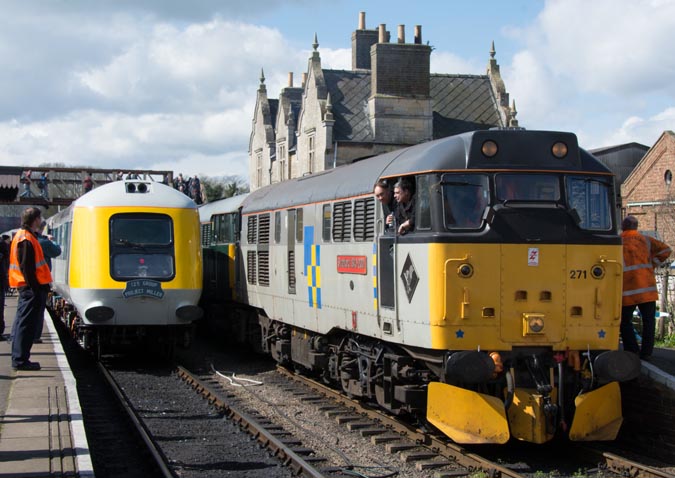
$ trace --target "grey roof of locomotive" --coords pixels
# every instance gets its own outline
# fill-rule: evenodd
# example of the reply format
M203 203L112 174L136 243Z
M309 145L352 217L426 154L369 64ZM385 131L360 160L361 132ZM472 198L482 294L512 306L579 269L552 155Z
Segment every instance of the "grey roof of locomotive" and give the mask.
M290 207L319 202L337 200L372 193L373 186L379 178L394 178L405 175L436 171L487 170L521 169L543 171L549 170L580 171L612 174L609 170L590 154L578 148L577 139L574 134L543 131L529 131L508 129L471 132L424 143L362 160L315 174L270 185L252 192L243 203L243 214ZM493 158L486 158L480 154L473 154L472 150L481 146L488 138L499 144L499 154ZM563 141L568 145L570 153L564 160L554 159L551 154L551 147L554 141Z

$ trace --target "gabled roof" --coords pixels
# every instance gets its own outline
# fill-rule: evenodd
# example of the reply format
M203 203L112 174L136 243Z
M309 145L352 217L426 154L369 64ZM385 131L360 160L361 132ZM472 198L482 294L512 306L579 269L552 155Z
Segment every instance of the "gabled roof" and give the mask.
M268 102L270 110L270 118L272 127L276 129L276 122L279 103L279 99L268 99Z
M433 138L435 139L478 129L487 129L497 126L505 126L499 114L499 107L493 94L488 75L448 75L432 74L430 78L430 91L433 114ZM327 89L331 96L332 110L335 122L333 129L334 139L338 141L366 142L374 140L368 113L368 102L371 92L371 71L365 70L352 71L323 69Z

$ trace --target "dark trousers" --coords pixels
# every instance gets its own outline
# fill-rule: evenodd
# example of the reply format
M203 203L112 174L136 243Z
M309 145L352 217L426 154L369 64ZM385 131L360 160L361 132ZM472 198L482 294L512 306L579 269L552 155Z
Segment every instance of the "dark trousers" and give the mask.
M643 357L647 357L652 355L655 338L655 323L656 303L653 301L634 305L622 307L622 314L620 330L623 343L624 350L636 353ZM640 351L636 338L632 322L633 313L637 305L642 319L642 346Z
M4 285L0 285L0 335L4 334L5 326L5 318L4 314L5 302L5 296L7 289Z
M12 356L12 366L16 367L24 364L28 362L35 335L35 331L41 314L44 314L46 297L47 294L41 290L34 291L28 287L19 289L19 295L16 315L13 327Z

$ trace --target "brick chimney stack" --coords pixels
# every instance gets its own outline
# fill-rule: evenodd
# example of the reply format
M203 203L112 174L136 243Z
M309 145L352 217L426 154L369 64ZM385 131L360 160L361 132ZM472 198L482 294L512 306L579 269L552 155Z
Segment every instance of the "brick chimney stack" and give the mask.
M412 144L432 139L433 129L430 89L430 61L431 47L422 44L421 26L415 26L415 43L405 43L405 32L403 24L398 27L398 43L390 43L385 25L380 25L378 38L379 42L371 47L371 95L369 101L369 109L370 121L377 141L399 144Z
M371 67L371 59L370 52L371 46L377 43L378 39L378 30L366 30L366 23L365 12L359 12L359 20L358 29L352 33L352 70L363 69L369 70Z

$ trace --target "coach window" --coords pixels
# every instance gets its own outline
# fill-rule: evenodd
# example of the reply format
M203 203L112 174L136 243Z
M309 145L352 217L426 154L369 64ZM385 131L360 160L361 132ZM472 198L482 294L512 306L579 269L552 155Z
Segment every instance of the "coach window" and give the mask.
M302 243L303 241L303 211L302 207L297 209L296 218L296 242L298 243Z
M275 214L274 227L274 241L276 245L280 242L281 234L281 212L276 210Z
M322 238L324 242L330 242L331 238L331 204L324 204L322 210Z

